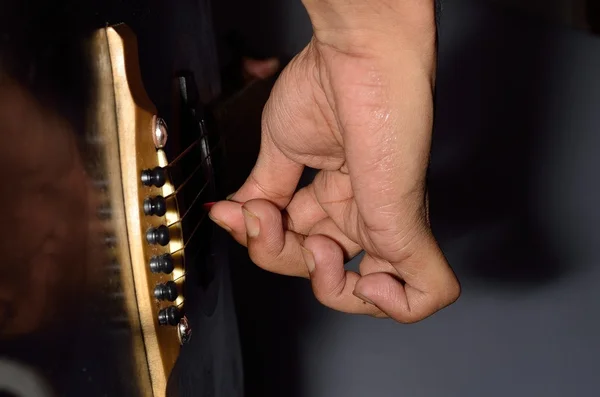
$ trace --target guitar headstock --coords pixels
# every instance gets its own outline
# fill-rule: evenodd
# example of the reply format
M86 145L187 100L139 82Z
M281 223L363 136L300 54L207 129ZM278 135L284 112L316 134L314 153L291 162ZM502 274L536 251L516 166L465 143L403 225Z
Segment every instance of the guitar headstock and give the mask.
M88 141L93 143L91 172L95 179L105 218L106 238L128 316L128 327L134 331L133 352L142 384L150 384L152 388L142 395L164 396L168 379L182 347L191 337L192 331L185 315L185 281L188 262L202 247L206 211L202 204L213 199L215 189L211 163L216 146L209 138L197 114L182 115L174 131L187 122L195 125L197 135L185 136L170 131L145 91L139 64L136 40L132 31L124 24L97 30L90 42L90 54L93 61L92 70L96 107L90 112ZM189 76L176 76L181 102L190 101Z

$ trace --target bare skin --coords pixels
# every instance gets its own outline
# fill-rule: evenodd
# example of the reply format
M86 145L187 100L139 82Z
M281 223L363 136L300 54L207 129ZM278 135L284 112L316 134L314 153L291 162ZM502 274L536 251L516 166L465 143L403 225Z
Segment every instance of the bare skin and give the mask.
M312 41L283 71L264 110L261 148L258 160L244 185L228 200L212 206L211 218L248 249L251 259L260 267L279 274L310 278L316 298L326 306L344 312L391 318L404 324L420 321L455 301L460 293L459 284L430 230L425 179L431 143L436 56L433 1L401 0L359 1L325 0L306 0L305 4L313 22L314 34ZM296 192L297 183L305 166L320 170L312 184ZM344 262L364 250L366 254L357 273L344 270Z

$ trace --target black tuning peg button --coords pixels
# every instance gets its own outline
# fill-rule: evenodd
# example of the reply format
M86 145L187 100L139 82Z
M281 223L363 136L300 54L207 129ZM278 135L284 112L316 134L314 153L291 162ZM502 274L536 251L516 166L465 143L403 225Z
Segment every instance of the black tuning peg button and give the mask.
M160 256L153 256L150 260L149 264L150 266L150 270L154 273L158 273L171 274L174 270L174 262L172 256L169 254L165 254Z
M163 284L159 284L155 286L154 292L155 298L162 301L168 301L173 302L177 299L178 295L178 290L177 285L174 281L170 281Z
M166 308L159 311L158 315L158 319L159 325L164 326L171 325L169 326L174 326L178 325L182 318L182 313L176 306L171 306Z
M165 216L167 209L166 199L160 195L155 197L149 197L144 200L143 207L144 214L148 216Z
M157 245L166 246L170 241L170 236L168 227L162 225L157 228L150 228L146 233L146 238L147 242L151 245Z
M166 178L166 173L165 168L157 167L153 169L143 170L141 174L141 181L144 186L151 186L162 187L166 182L167 176Z

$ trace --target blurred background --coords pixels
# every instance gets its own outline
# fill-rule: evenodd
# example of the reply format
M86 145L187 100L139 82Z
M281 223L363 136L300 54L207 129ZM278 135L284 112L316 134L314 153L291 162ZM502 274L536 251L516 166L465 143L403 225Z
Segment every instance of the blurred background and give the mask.
M445 0L440 29L440 58L436 120L431 176L432 222L442 247L463 284L463 296L456 304L420 324L408 326L333 312L317 304L306 281L270 275L251 265L242 249L235 250L233 272L237 296L248 396L331 397L396 396L419 397L590 396L599 394L600 314L600 233L596 230L600 220L600 185L596 170L600 169L600 37L592 35L596 4L570 0L490 1ZM300 2L221 0L214 4L219 43L235 43L246 54L259 57L275 55L287 61L310 40L311 27ZM242 179L251 164L239 164Z

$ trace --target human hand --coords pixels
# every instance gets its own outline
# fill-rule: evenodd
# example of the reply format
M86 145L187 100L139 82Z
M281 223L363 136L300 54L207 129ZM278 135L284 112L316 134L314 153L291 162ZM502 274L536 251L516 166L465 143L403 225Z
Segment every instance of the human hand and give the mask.
M429 155L433 115L433 95L435 75L435 25L412 19L413 30L387 31L368 32L354 26L326 28L324 21L312 15L315 29L313 40L283 71L264 110L260 155L246 183L228 200L218 203L211 208L211 218L248 249L251 259L261 268L280 274L310 278L316 298L328 307L345 312L392 318L400 322L409 323L421 320L455 301L460 291L458 282L432 235L429 223L425 181ZM311 185L295 192L304 166L320 170ZM365 255L360 264L360 274L344 270L344 262L365 250ZM418 46L414 40L419 30Z

